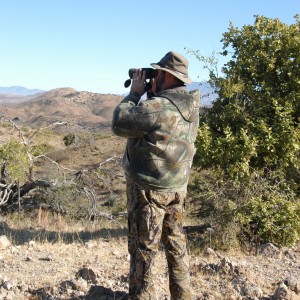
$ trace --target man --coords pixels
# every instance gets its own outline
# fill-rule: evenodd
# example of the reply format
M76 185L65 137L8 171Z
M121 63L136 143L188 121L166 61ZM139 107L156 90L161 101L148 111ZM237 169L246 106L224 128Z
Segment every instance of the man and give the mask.
M193 82L188 75L188 60L178 53L170 51L157 63L150 64L157 70L157 76L151 80L152 87L151 92L154 96L140 102L141 96L145 93L146 77L145 71L139 69L134 73L130 92L115 109L112 124L114 134L128 138L122 164L127 180L128 242L130 256L129 299L156 299L154 278L151 269L160 241L163 243L168 264L170 293L173 300L191 299L191 293L189 285L189 267L186 259L187 253L185 235L183 231L183 214L189 176L195 150L194 143L199 122L199 90L188 92L185 84Z

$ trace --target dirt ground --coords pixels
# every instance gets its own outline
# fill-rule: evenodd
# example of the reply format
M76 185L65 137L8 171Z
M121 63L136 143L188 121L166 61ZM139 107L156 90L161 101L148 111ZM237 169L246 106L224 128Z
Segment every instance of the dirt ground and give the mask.
M107 225L96 224L94 228L88 230L78 227L68 233L37 228L19 229L3 220L0 225L0 269L0 299L127 299L128 282L129 257L127 249L126 227L122 228L117 224L111 224L109 229ZM195 300L206 299L210 300L261 299L300 299L300 245L290 248L279 249L268 244L265 249L258 255L236 252L224 253L208 249L202 253L196 254L189 250L190 264L191 284ZM170 299L168 288L168 271L162 247L157 256L154 269L158 299ZM4 236L8 239L7 245L5 241Z

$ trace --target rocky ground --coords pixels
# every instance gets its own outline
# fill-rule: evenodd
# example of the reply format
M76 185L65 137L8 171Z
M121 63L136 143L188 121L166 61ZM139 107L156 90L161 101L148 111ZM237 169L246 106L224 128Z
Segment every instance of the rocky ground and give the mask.
M101 237L82 240L78 238L71 242L63 241L39 241L37 238L20 243L15 242L11 233L3 225L0 231L0 299L44 299L104 299L127 299L129 258L127 251L126 230L121 231L119 235L111 236L109 232ZM260 247L258 255L251 255L239 252L223 253L208 249L204 253L196 254L190 253L190 267L192 287L195 300L233 300L237 299L254 300L300 299L300 245L290 248L279 249L271 244L267 244ZM161 300L169 299L166 263L161 249L158 255L155 266L155 276L157 283L157 294Z

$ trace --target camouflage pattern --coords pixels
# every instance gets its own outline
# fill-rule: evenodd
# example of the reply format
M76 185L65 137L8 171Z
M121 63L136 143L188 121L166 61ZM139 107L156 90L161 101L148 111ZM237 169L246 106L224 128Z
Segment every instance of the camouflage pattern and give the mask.
M137 103L139 99L133 95L126 96L121 103L115 109L112 122L112 129L115 134L121 136L128 138L127 146L123 159L123 167L126 177L145 187L166 192L177 191L186 191L193 158L195 151L194 143L199 123L199 91L195 90L190 92L179 88L162 91L155 97Z
M164 246L168 264L169 276L169 286L172 300L191 300L191 294L189 284L190 279L185 237L182 224L184 210L185 192L162 192L145 189L133 182L127 181L127 191L128 227L129 231L128 238L128 247L131 258L130 263L129 290L129 299L134 300L162 299L161 296L157 298L155 294L155 284L153 276L152 268L155 256L158 250L160 239Z
M129 229L128 244L131 257L130 264L129 299L156 299L152 270L155 255L160 241L164 244L169 273L169 286L172 300L191 300L189 285L189 271L186 252L186 242L182 224L184 204L193 157L195 153L194 143L199 123L199 90L188 92L184 86L163 91L154 97L142 101L134 95L128 94L115 109L112 122L112 129L115 134L127 138L127 144L123 159L123 167L127 180L128 227ZM160 294L158 299L162 299Z

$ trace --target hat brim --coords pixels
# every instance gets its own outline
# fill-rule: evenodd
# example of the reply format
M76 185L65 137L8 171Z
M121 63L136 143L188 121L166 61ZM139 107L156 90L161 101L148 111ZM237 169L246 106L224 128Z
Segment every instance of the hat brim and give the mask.
M185 83L189 84L193 82L189 77L185 77L179 73L175 71L173 71L169 69L161 67L159 64L155 63L151 63L150 65L156 69L162 70L172 74L173 75Z

